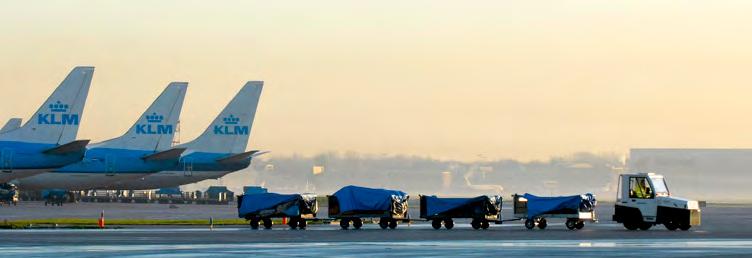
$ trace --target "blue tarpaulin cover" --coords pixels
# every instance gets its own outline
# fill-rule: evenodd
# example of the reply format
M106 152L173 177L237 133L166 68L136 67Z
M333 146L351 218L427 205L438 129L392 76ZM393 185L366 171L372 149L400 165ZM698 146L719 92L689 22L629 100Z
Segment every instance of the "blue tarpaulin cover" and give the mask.
M302 197L300 194L288 194L266 193L261 193L257 194L243 195L242 201L238 209L239 217L243 217L247 214L252 213L256 213L263 210L275 208L275 206L289 202L294 201Z
M476 202L483 201L489 197L482 196L471 198L441 198L434 196L425 196L426 204L426 213L429 215L434 215L438 214Z
M541 197L526 193L523 197L528 200L527 205L527 214L528 218L532 219L532 218L549 212L554 211L565 209L571 209L575 211L579 210L582 199L581 195L568 196L550 197Z
M394 190L368 188L350 185L343 188L333 194L338 199L340 212L359 211L389 211L391 207L392 197L395 196L402 200L407 200L407 195L405 192Z

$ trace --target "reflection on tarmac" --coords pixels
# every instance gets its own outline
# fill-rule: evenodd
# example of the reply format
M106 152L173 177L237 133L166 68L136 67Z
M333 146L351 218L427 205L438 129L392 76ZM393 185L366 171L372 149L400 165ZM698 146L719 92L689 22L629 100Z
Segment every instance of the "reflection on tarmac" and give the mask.
M134 257L153 256L179 256L183 257L222 256L241 256L256 255L264 257L311 256L320 257L361 257L365 253L370 257L403 256L424 257L428 256L439 257L473 256L477 257L492 256L585 256L608 257L630 256L651 257L703 257L713 255L749 255L752 250L752 240L736 239L693 239L689 240L665 239L631 240L553 240L471 241L467 240L457 241L354 242L265 243L229 244L117 245L63 245L8 247L2 247L4 255L30 257L57 256L88 257L96 257L117 255Z

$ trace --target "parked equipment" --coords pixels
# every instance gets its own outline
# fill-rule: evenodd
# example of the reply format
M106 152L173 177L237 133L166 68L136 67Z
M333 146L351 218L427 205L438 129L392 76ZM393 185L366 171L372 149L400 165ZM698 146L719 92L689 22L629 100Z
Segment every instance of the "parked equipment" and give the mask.
M672 197L665 182L664 176L653 173L639 173L637 174L624 174L620 175L617 193L617 198L613 220L624 225L629 230L648 230L654 225L663 224L667 229L672 230L680 229L685 231L694 226L701 224L701 212L698 201Z
M67 191L62 189L47 189L42 191L42 197L45 201L45 206L51 205L52 206L62 206L64 202L68 202L68 195L69 195Z
M441 229L442 223L446 229L452 229L454 225L453 219L458 218L468 218L472 219L471 223L472 229L489 229L490 222L501 223L501 202L502 200L500 196L481 196L470 198L441 198L434 196L426 196L422 195L420 198L420 218L432 221L432 225L434 229Z
M272 229L272 223L271 218L276 218L289 217L288 226L292 229L300 228L305 229L307 224L307 220L315 219L318 208L315 194L287 194L265 193L242 195L238 196L238 217L248 220L252 229L258 229L261 222L266 229Z
M377 189L355 186L346 186L328 197L328 203L329 207L328 211L330 219L340 219L340 225L342 229L348 229L351 221L353 227L357 229L361 228L363 224L363 218L379 218L379 226L383 229L389 228L393 229L397 227L397 221L409 222L408 209L408 202L409 196L405 193L401 191L382 189Z
M520 219L525 219L525 227L533 230L536 226L540 229L545 229L547 226L547 218L562 218L566 219L566 227L571 230L582 229L585 221L597 221L594 209L597 203L593 194L589 193L581 195L553 197L541 197L526 193L522 195L513 194L514 217Z

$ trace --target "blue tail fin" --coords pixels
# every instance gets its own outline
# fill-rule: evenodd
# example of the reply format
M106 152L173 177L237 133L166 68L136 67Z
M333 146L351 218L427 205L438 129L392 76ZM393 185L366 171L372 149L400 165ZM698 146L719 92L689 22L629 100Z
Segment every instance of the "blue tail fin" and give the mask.
M91 145L91 148L111 148L140 150L161 151L171 148L172 143L182 107L188 84L185 82L172 82L140 117L136 122L123 136L100 143Z
M86 101L94 70L94 67L75 67L63 81L34 114L32 118L19 128L0 135L0 140L32 142L39 143L64 144L75 140L82 116L82 112Z
M247 146L260 97L263 87L263 81L249 81L244 86L231 101L215 119L209 127L196 139L179 146L186 148L190 151L194 151L218 153L244 153Z

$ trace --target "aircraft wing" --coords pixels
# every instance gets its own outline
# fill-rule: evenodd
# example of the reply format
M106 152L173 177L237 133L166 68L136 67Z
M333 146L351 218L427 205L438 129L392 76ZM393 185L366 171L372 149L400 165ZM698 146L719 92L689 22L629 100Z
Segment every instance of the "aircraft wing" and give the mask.
M171 149L155 153L142 157L143 160L150 161L167 160L174 159L178 159L182 153L187 149L185 148L173 148Z
M44 151L43 153L50 154L66 154L74 152L78 152L85 148L88 144L90 140L77 140L68 143L51 148Z
M219 163L234 163L243 161L249 158L259 156L267 153L270 151L251 150L253 151L250 151L238 154L230 155L231 156L221 158L216 161Z

